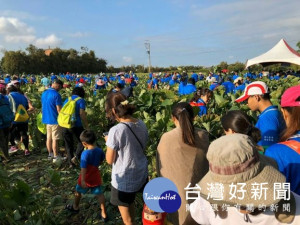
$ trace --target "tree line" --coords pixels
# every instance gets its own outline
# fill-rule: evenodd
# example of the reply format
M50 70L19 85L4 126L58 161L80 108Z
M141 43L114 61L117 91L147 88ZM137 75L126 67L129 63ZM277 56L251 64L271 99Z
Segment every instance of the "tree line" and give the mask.
M98 73L102 72L117 73L121 71L127 72L132 71L138 73L148 73L148 67L143 65L132 65L117 67L112 66L107 66L107 61L102 58L97 58L94 51L90 50L86 47L81 47L81 52L74 49L65 50L58 48L52 49L52 52L48 55L45 54L45 50L37 47L33 45L29 45L26 49L26 51L4 51L4 55L0 63L0 71L11 74L19 74L23 73L32 74L43 74L67 72L76 73ZM230 73L234 71L239 72L245 71L245 64L240 62L229 64L223 61L217 65L209 67L207 67L196 65L177 66L161 67L151 67L151 72L165 72L176 71L180 72L185 71L189 72L193 71L206 73L211 72L220 72L225 69ZM300 69L300 67L295 65L288 66L282 66L279 64L264 68L260 65L255 65L250 68L252 72L259 72L264 69L270 71L283 71L292 70L296 71ZM300 42L297 43L298 51L300 53Z
M52 49L51 53L47 55L45 54L45 50L37 47L33 45L29 45L26 49L26 51L5 51L3 57L1 61L1 68L3 72L11 74L19 74L23 73L30 74L43 74L67 72L78 73L94 73L105 72L107 63L105 59L97 58L93 50L89 50L85 47L81 47L81 51L80 52L74 49L65 50L58 48Z

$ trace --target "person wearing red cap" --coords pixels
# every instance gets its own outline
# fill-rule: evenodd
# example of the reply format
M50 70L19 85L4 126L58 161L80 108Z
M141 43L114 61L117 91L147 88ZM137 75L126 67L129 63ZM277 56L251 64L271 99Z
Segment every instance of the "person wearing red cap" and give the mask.
M245 90L242 96L235 100L238 102L247 101L248 106L251 111L258 111L261 113L255 126L261 131L261 140L257 144L262 147L261 150L265 150L265 149L273 144L278 143L280 138L280 134L285 127L283 118L279 111L277 106L273 106L270 100L270 96L267 85L261 81L255 81L246 86Z
M286 178L286 182L289 182L291 190L300 195L300 173L299 175L300 167L300 85L298 85L287 89L284 93L281 98L281 110L286 124L286 128L283 133L281 137L281 142L277 144L271 146L266 150L265 154L270 157L276 160L279 168L280 172L284 174Z

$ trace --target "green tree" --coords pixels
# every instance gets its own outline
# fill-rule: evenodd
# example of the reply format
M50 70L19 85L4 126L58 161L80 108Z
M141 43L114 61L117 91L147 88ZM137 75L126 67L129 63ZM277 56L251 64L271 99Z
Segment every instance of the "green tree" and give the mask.
M300 41L296 44L298 48L298 50L296 51L300 52Z
M27 72L28 59L25 52L19 51L5 51L1 62L1 66L4 72L6 72L12 74Z

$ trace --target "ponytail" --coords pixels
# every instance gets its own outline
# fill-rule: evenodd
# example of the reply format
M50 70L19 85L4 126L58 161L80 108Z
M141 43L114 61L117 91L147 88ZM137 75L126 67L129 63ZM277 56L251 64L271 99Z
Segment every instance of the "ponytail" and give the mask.
M191 146L195 146L195 139L193 121L194 115L192 107L187 103L186 102L182 102L177 104L173 107L172 114L179 122L180 127L182 131L182 139L184 143L189 145Z
M261 133L259 129L255 127L251 124L247 133L248 136L252 138L255 143L258 143L261 139Z
M260 130L252 125L247 115L243 112L239 110L231 110L233 111L228 111L226 115L224 115L221 119L221 123L224 130L227 131L230 129L234 131L235 133L239 133L247 135L251 137L256 144L261 138L261 135Z

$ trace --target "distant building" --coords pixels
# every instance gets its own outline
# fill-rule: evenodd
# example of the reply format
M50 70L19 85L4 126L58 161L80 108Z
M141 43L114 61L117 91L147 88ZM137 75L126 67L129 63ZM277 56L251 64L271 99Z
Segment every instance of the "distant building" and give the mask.
M50 45L49 48L44 51L45 55L50 56L51 52L52 54L53 49L50 48Z

